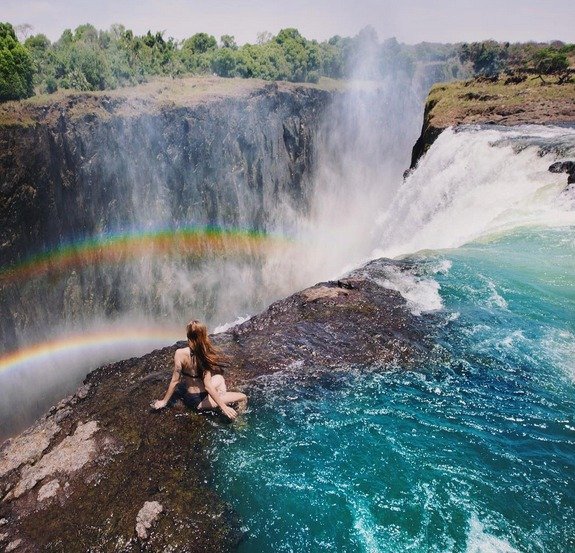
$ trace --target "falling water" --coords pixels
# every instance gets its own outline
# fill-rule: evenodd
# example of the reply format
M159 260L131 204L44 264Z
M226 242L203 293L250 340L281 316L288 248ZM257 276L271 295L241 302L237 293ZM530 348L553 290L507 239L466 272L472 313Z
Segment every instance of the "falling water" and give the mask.
M344 91L336 94L313 138L314 155L295 191L295 183L277 182L283 157L288 155L264 133L249 134L261 123L261 114L232 110L221 139L229 159L219 161L212 146L196 143L188 131L164 137L156 119L143 117L137 134L121 126L111 138L103 132L99 140L108 147L110 159L97 168L90 162L83 167L88 220L96 226L91 235L72 237L0 271L0 303L7 316L0 323L4 356L0 360L2 436L25 426L53 402L75 389L86 373L101 364L175 342L190 317L205 320L211 328L256 313L271 302L316 282L335 276L369 256L371 248L364 239L380 206L389 202L399 182L420 126L422 99L415 94L408 78L353 83ZM230 186L203 191L199 184L220 178ZM118 194L97 188L98 180L116 185ZM112 328L126 338L121 344L107 339ZM298 124L289 116L282 127L295 133ZM82 349L82 341L93 343L99 336L101 348ZM140 150L142 158L134 162L130 154ZM245 166L227 167L241 157ZM244 186L253 177L255 189ZM185 189L176 189L179 178ZM42 383L30 388L30 380ZM82 144L86 152L94 145ZM73 342L74 356L68 352Z

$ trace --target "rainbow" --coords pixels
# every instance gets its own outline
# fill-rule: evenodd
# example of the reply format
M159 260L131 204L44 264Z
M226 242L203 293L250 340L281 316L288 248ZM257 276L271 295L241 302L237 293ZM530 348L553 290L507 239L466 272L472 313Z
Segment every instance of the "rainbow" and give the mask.
M286 239L261 232L238 230L226 230L209 228L185 228L138 232L93 237L69 244L59 246L52 250L29 257L22 261L0 269L0 285L23 281L22 280L82 267L107 263L118 263L130 258L154 255L178 255L184 257L202 257L211 253L226 254L248 254L259 251L266 247L275 247L290 241Z
M126 357L130 356L130 350L136 351L138 348L140 356L154 347L163 347L173 344L178 340L182 339L183 329L133 328L113 328L99 331L80 333L25 347L0 356L0 373L11 370L16 370L30 364L40 366L50 360L61 358L67 355L89 353L91 356L101 354L102 363L106 359L111 360L118 357L108 355L112 351L121 349L126 352Z

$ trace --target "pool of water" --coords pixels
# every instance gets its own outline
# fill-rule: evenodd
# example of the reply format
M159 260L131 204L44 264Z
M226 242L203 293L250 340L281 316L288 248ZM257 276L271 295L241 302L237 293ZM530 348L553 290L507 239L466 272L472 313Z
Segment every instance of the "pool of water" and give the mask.
M249 389L251 408L239 423L217 428L213 450L216 485L241 516L245 535L240 552L339 551L392 552L405 551L505 551L562 552L575 550L575 228L518 230L458 248L420 255L420 282L435 281L441 301L434 338L435 348L414 372L397 367L341 367L328 372L301 366L254 382Z

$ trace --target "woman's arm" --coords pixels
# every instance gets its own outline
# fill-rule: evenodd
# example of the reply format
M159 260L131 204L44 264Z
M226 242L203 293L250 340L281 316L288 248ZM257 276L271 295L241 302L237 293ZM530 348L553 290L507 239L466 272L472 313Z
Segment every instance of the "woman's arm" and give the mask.
M181 374L182 370L181 361L176 351L174 358L174 369L172 377L167 390L162 400L157 400L150 405L157 410L165 407L169 401L181 379Z
M207 370L204 373L203 382L206 390L212 399L217 405L221 410L224 415L233 420L237 417L237 412L223 401L220 395L217 390L212 383L212 378L211 371Z

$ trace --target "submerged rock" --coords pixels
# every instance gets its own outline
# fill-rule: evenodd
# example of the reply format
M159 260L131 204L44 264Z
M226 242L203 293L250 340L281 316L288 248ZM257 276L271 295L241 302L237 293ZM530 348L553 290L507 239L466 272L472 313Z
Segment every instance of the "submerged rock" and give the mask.
M19 551L140 551L144 540L149 551L231 551L242 537L240 522L229 505L211 486L211 427L228 421L191 412L179 404L156 413L149 408L150 401L162 395L171 375L174 351L181 343L149 354L101 367L87 376L84 386L72 399L64 401L35 427L1 446L5 469L0 480L4 496L0 508L0 517L3 521L1 546L20 540ZM245 387L253 378L296 367L302 378L312 377L336 367L407 367L427 351L430 317L413 315L398 291L383 287L389 274L412 270L410 263L377 260L337 281L323 282L271 305L265 312L212 338L234 362L227 373L228 387ZM38 445L25 452L20 445L24 436L43 436ZM56 424L57 415L65 408L69 413Z

